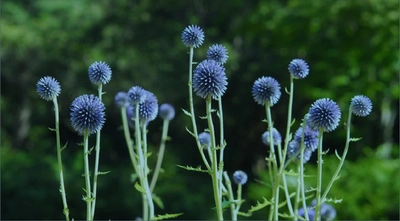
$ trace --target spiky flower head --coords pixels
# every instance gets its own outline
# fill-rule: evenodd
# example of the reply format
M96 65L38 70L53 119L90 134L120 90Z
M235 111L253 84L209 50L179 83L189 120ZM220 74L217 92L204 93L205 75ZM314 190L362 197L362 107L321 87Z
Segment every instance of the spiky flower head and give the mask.
M255 81L252 90L252 94L254 99L258 104L263 105L268 104L266 105L272 106L277 103L281 95L279 83L273 78L271 77L265 77L263 76Z
M248 178L247 174L244 171L238 170L234 172L233 176L233 180L236 184L240 184L243 185L247 182Z
M336 212L335 208L331 205L326 203L322 203L320 209L321 220L325 220L329 221L333 220L336 216ZM314 199L311 204L311 206L316 206L316 199Z
M280 133L274 128L272 128L272 132L273 142L274 145L280 145L282 141L282 139ZM261 137L262 141L264 144L269 146L270 144L269 139L270 141L270 135L269 131L265 131L262 135Z
M145 99L145 90L142 88L138 86L134 86L130 88L127 94L127 95L129 98L130 102L132 105L136 105L136 104L144 101Z
M288 159L295 157L296 157L297 160L300 159L301 153L300 155L301 144L295 140L293 140L288 144L287 155ZM312 153L312 150L305 148L303 154L303 163L305 163L309 161L311 157Z
M126 92L118 92L115 96L114 98L115 102L116 103L118 107L128 107L130 103L129 98Z
M106 84L110 81L112 73L111 69L109 66L109 65L102 61L98 62L97 61L90 65L88 72L89 79L92 83L96 85L101 84Z
M159 116L164 120L166 120L171 121L175 116L175 111L174 107L171 104L165 103L161 105L160 104L159 111Z
M200 144L200 145L206 149L210 148L211 146L211 138L209 133L207 132L203 132L199 134L198 137Z
M70 107L71 112L70 113L70 119L72 126L78 133L82 135L86 132L89 134L95 133L101 130L103 125L105 121L105 107L101 100L97 96L85 94L76 98L72 103Z
M205 60L199 63L194 71L193 80L193 88L197 95L205 99L210 96L214 99L217 99L225 93L227 84L228 84L226 75L225 74L225 68L223 67L217 62L213 60Z
M150 92L145 90L144 93L145 93L144 96L145 97L144 101L139 103L139 118L147 122L152 121L157 117L158 113L158 101L156 97L153 93Z
M202 45L202 44L204 40L204 33L202 29L199 26L195 25L188 25L190 26L186 27L182 33L182 42L183 42L185 46L190 47L197 48Z
M336 129L339 123L341 116L341 112L339 106L332 100L328 98L322 98L314 102L311 106L306 120L309 127L313 129L318 131L321 129L326 132L332 131Z
M60 94L61 88L59 82L54 78L49 76L45 76L45 77L40 78L36 85L36 90L40 98L41 98L47 101L53 100L55 98Z
M207 59L212 60L214 60L221 64L227 63L226 62L228 58L228 54L227 50L223 45L219 44L213 44L207 51Z
M358 116L364 117L369 115L371 113L372 109L372 104L371 100L367 97L363 95L358 95L354 97L353 97L351 101L352 113Z
M309 220L314 220L315 214L315 210L309 207L308 206L307 211ZM305 218L306 218L305 213L305 211L303 207L301 207L300 209L299 207L297 214L302 217Z
M306 126L304 132L304 144L306 148L312 150L310 151L314 151L317 149L318 145L318 136L319 132L312 129L308 126ZM303 134L303 127L301 127L295 132L294 139L295 141L299 143L301 143L302 138Z
M302 79L306 77L309 73L309 67L307 63L302 59L293 59L290 63L288 69L290 73L294 78L298 79Z

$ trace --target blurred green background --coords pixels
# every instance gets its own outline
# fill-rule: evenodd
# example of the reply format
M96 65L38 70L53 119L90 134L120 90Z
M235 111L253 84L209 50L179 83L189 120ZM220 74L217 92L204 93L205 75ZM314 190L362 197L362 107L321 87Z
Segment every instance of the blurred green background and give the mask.
M229 50L229 60L225 66L229 84L223 99L227 148L225 152L225 169L231 174L240 168L249 174L249 184L244 187L245 202L242 207L245 211L258 200L269 196L269 189L254 180L266 180L265 158L268 149L261 142L261 135L268 127L260 121L265 118L265 109L254 102L250 92L253 82L261 76L272 76L280 82L283 94L280 101L272 109L275 127L283 133L286 123L288 96L283 91L289 84L288 64L294 58L304 58L310 66L310 74L305 80L296 80L293 117L297 120L292 130L297 129L301 118L316 99L327 97L336 100L342 109L342 121L337 130L324 136L324 147L330 150L324 165L327 178L339 163L333 154L335 149L341 154L345 141L344 123L350 100L355 95L363 94L371 98L374 106L372 114L365 118L353 117L352 137L364 137L361 141L352 144L340 178L330 192L329 197L343 198L343 202L335 205L338 219L399 219L399 209L399 108L399 75L398 38L399 4L397 0L328 0L206 1L99 0L95 1L36 0L32 1L14 0L1 3L1 176L1 219L63 219L61 199L58 188L55 136L47 127L55 127L52 103L39 99L34 87L41 76L51 75L61 83L62 91L59 97L61 141L68 144L63 153L66 188L71 218L82 219L85 214L85 204L82 200L84 180L80 144L82 138L72 130L69 120L69 106L74 98L84 93L97 94L96 87L89 82L87 72L90 63L101 60L109 64L113 72L111 82L103 87L107 119L102 132L101 171L112 171L107 175L99 177L96 219L134 219L141 214L141 198L130 180L132 169L121 128L121 118L113 100L116 93L137 85L153 92L161 103L168 102L175 106L177 115L170 125L171 140L168 144L162 173L154 192L164 200L165 209L156 208L156 214L184 212L180 219L215 219L211 182L208 175L182 170L175 165L202 165L194 140L185 130L185 126L191 127L189 119L179 109L188 107L187 83L188 51L181 42L181 33L188 24L198 24L205 32L205 41L202 47L195 50L195 61L203 60L208 47L216 43L222 44ZM162 121L158 119L149 125L149 141L151 150L155 153L160 142ZM204 115L204 101L195 96L197 114ZM306 167L306 173L314 174L316 160L314 155ZM266 219L268 208L255 213L251 219ZM205 128L205 122L199 121L199 132ZM306 184L313 186L316 182L310 177ZM155 165L154 153L149 165Z

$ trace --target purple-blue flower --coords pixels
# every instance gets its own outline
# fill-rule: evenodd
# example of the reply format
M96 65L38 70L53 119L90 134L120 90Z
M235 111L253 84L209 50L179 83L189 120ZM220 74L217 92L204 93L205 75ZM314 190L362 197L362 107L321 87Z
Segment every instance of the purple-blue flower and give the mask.
M272 133L273 141L274 145L280 145L282 141L282 139L280 133L274 128L272 129ZM270 145L269 138L270 140L270 136L269 131L265 131L262 135L261 137L262 141L264 144L269 146Z
M351 101L352 113L358 116L364 117L370 114L372 110L372 104L371 100L367 97L363 95L358 95L354 97L353 97Z
M293 158L291 157L296 157L297 160L300 159L300 154L301 144L298 142L294 140L293 140L289 142L287 150L287 155L288 159ZM312 153L312 150L305 148L303 154L303 163L305 163L309 161L311 157Z
M214 60L221 64L227 63L226 62L228 58L228 54L227 50L223 45L219 44L213 44L207 51L207 59L212 60Z
M326 203L322 203L320 209L321 220L325 220L329 221L334 219L336 216L336 212L335 208L331 205ZM316 204L316 200L314 199L311 204L311 206L315 206Z
M315 210L311 208L308 207L307 210L309 220L314 220L315 214ZM305 218L306 218L305 213L305 211L303 207L301 207L300 209L299 207L297 214L302 217Z
M191 25L187 27L186 27L182 33L182 41L185 46L190 47L197 48L202 45L202 44L204 40L204 33L202 29L199 26L195 25Z
M60 94L61 88L59 82L54 78L49 76L45 76L45 77L40 78L36 85L36 90L40 98L44 99L44 100L48 101L52 100Z
M227 84L228 84L226 75L225 74L225 68L223 67L217 62L213 60L205 60L199 63L194 71L193 80L193 88L197 95L203 98L206 98L210 96L214 99L217 99L225 93Z
M309 73L309 67L307 63L304 60L300 59L293 59L290 63L288 69L292 76L297 79L302 79L306 77Z
M306 120L308 126L315 130L319 131L321 129L326 132L332 131L336 129L339 123L341 116L341 112L339 106L332 100L328 98L323 98L314 102L311 106Z
M171 104L165 103L161 105L160 104L159 111L159 116L164 120L166 120L171 121L175 116L175 111L174 107Z
M130 103L129 98L126 92L118 92L115 96L114 98L115 102L117 105L117 106L122 107L128 107Z
M86 94L76 98L72 103L70 107L71 112L70 113L70 120L73 128L80 134L85 134L87 131L89 135L97 132L101 130L103 125L105 121L105 107L101 100L97 96L91 95L86 95Z
M130 102L132 105L136 105L136 104L144 101L145 99L145 90L142 88L138 86L134 86L130 88L127 94L127 95L129 98Z
M145 94L144 97L145 97L144 101L139 103L139 118L147 122L154 120L157 117L158 113L158 101L156 97L153 93L150 92L145 90Z
M201 146L206 149L211 147L211 138L209 133L207 132L203 132L198 135L198 138Z
M319 132L312 129L308 126L307 125L304 131L304 144L306 148L312 150L310 151L314 151L317 149L318 145L318 136ZM295 141L299 143L301 143L302 138L303 134L303 127L301 127L295 132L294 139Z
M88 72L89 79L92 83L97 85L100 84L106 84L110 81L112 73L111 69L109 66L109 65L102 61L98 62L97 61L90 65Z
M233 180L236 184L240 184L243 185L247 182L248 178L247 174L244 171L238 170L234 172L233 176Z
M273 78L271 77L261 77L255 81L252 90L252 94L254 99L258 104L263 105L268 104L266 105L272 106L277 103L281 96L280 87L279 83Z

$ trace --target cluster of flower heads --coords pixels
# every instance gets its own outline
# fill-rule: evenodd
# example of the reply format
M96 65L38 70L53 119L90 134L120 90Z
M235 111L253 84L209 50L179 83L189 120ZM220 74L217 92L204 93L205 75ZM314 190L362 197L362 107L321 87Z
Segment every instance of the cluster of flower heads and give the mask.
M326 203L322 203L320 209L321 220L331 221L332 220L336 217L336 212L335 208L331 205ZM307 207L307 211L309 219L310 220L314 220L315 216L315 209L316 201L315 198L312 202L310 207ZM303 207L298 209L298 215L304 218L306 217L304 208Z

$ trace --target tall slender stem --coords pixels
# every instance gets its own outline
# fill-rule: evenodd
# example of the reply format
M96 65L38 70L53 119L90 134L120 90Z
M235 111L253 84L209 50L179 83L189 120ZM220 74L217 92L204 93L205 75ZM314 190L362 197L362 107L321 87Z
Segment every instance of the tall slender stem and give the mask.
M225 183L227 187L227 191L228 197L231 202L233 202L235 201L232 188L231 182L228 175L226 171L224 171L223 174L224 180L225 178ZM238 220L237 219L237 213L235 209L235 204L233 203L230 204L231 215L231 219L234 221Z
M322 166L323 162L322 158L323 150L322 152L323 134L323 129L320 129L319 134L318 154L318 170L317 179L316 198L315 219L316 220L320 220L320 211L321 203L322 176Z
M223 220L223 217L221 201L222 196L221 195L221 181L219 177L219 173L217 153L215 138L214 125L213 125L211 109L211 105L212 99L209 95L206 99L206 111L207 117L208 127L210 134L211 139L212 157L211 164L212 162L212 175L211 173L212 178L214 197L218 219L219 220Z
M167 140L168 129L170 120L165 119L163 122L163 126L162 135L159 153L158 152L158 157L155 169L151 181L150 188L151 192L153 192L159 175L163 159L165 148L165 144Z
M88 143L88 137L89 135L87 131L84 134L84 151L83 149L84 155L85 174L86 196L85 199L87 206L87 210L86 219L88 220L92 220L91 209L91 200L92 202L91 193L90 180L89 163L88 154L89 156Z
M292 107L293 103L294 85L294 79L292 75L290 75L290 84L289 99L288 108L287 123L286 127L285 140L283 150L283 154L282 156L284 160L286 157L287 152L288 144L291 138L290 135L290 130L292 122Z
M64 183L63 168L62 164L61 149L60 139L59 122L59 112L57 99L55 96L53 99L55 114L56 139L57 151L58 166L60 178L60 190L62 198L63 206L64 207L63 212L67 221L69 221L69 211L66 197L66 193Z
M92 220L94 219L95 209L97 197L97 181L99 173L99 169L98 171L99 165L100 148L100 144L101 130L99 130L96 134L96 153L95 164L93 182L93 199L91 207L92 211ZM101 102L102 98L102 84L99 84L98 87L98 96Z
M147 156L147 137L146 124L144 121L142 124L142 136L143 146L144 164L144 172L143 187L145 190L147 198L149 209L149 220L153 220L154 218L155 213L154 210L154 203L152 197L152 192L149 185L148 180L148 175Z

